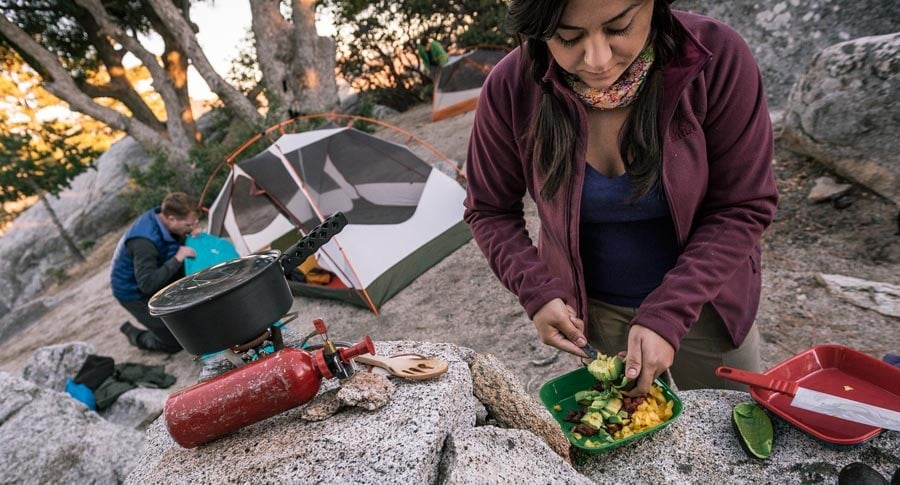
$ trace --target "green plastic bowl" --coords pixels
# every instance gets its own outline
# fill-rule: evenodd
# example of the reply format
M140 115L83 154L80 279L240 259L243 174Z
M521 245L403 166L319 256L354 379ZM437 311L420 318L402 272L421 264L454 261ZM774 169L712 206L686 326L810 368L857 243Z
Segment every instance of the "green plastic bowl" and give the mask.
M575 438L569 430L575 424L564 421L568 411L581 409L574 397L576 392L590 389L599 382L588 372L586 366L555 378L545 383L540 389L539 396L544 406L559 424L572 445L577 448L591 454L597 454L607 452L650 435L666 427L680 416L683 410L683 404L681 400L661 379L655 379L654 384L658 386L667 400L673 400L673 414L671 418L652 428L642 431L631 436L595 447L588 447L584 445L585 441L591 437ZM556 405L561 406L559 411L553 410Z

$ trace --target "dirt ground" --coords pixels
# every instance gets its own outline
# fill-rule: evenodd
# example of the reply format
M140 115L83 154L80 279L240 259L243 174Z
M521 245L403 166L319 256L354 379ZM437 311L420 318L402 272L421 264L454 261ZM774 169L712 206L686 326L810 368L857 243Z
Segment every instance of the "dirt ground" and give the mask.
M837 203L810 204L806 199L816 177L829 174L816 163L778 151L775 166L781 197L776 221L764 236L763 265L763 297L757 321L764 338L763 359L767 368L813 346L826 343L837 343L855 348L878 358L900 351L900 323L897 319L855 306L830 294L814 280L817 272L832 273L900 285L900 238L898 234L896 206L857 186ZM322 317L329 326L332 339L353 342L368 334L376 341L404 340L452 343L495 355L520 377L528 392L536 397L541 384L576 367L576 359L539 344L534 328L512 294L506 291L491 273L476 245L471 241L417 279L382 307L380 315L340 302L295 297L293 309L299 317L287 326L303 335L312 330L312 319ZM72 269L68 281L47 291L58 301L53 309L5 344L0 355L0 370L17 374L33 352L42 346L82 340L95 346L97 353L117 360L162 365L179 379L173 390L196 382L203 364L185 351L170 357L130 348L117 327L130 316L111 297L107 273L112 250L123 229L105 236L93 250L85 264ZM421 138L454 161L463 161L473 114L433 123L430 119L430 107L424 105L386 120ZM438 158L422 147L415 149L433 162ZM533 206L528 215L530 227L536 224ZM379 133L403 142L407 135L397 136Z

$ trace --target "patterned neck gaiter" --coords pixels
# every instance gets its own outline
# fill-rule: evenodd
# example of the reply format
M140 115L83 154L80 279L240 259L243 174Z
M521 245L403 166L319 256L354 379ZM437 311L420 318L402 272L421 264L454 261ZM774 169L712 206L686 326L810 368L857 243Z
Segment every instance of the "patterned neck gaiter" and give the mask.
M654 61L654 51L652 45L648 45L625 71L622 76L607 89L595 89L588 86L576 76L564 71L563 76L567 84L577 95L587 107L600 110L626 107L634 101Z

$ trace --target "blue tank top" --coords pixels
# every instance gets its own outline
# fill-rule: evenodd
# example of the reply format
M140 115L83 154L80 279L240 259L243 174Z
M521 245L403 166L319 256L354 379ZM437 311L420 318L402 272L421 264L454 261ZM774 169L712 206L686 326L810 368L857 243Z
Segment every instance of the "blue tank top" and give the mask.
M625 174L611 179L587 164L581 203L580 247L588 296L615 305L631 307L638 307L650 292L660 284L665 274L674 266L678 256L678 248L673 224L667 201L659 189L654 190L634 203L627 203L633 187L630 176Z

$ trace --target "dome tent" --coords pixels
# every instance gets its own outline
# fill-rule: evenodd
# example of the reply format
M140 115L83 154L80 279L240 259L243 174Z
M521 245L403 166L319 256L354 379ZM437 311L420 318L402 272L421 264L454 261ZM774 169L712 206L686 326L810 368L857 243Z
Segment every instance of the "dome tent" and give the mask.
M503 48L495 47L480 47L471 50L461 55L454 55L449 57L448 61L441 66L434 90L432 104L432 122L452 117L475 109L482 86L489 72L508 52Z
M338 211L344 212L350 224L316 253L318 265L335 275L327 286L289 281L293 294L338 299L369 308L376 313L381 305L429 268L467 242L472 236L462 218L465 191L456 180L426 162L407 147L348 127L330 127L299 133L283 134L261 153L232 165L232 170L209 211L210 233L229 237L240 254L244 255L269 248L286 249L326 217Z

